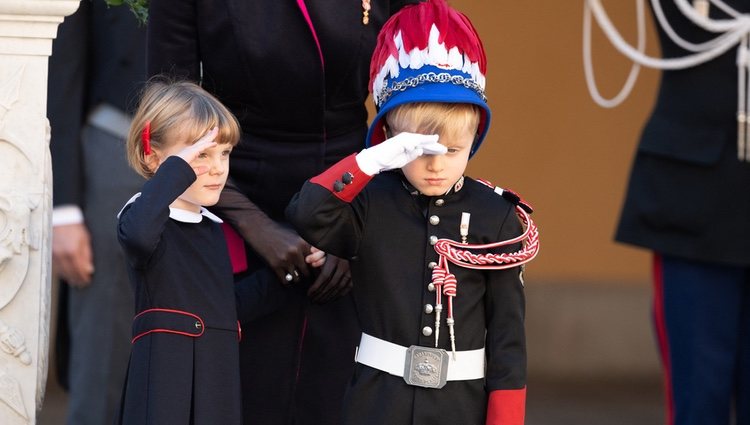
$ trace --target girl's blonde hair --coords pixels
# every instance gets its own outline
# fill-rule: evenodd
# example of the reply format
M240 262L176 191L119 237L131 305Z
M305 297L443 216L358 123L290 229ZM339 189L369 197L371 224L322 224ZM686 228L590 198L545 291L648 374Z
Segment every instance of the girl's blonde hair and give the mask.
M398 106L386 114L387 133L390 136L396 133L407 132L426 134L437 134L449 138L455 138L468 129L476 134L478 127L481 113L479 107L473 104L461 103L416 102Z
M227 144L236 145L240 138L240 127L236 118L220 101L196 84L186 81L171 81L161 77L150 79L143 90L139 106L133 118L126 143L127 155L130 166L141 175L147 178L152 177L154 173L149 166L144 150L143 135L147 122L150 127L150 145L152 149L166 150L170 145L180 142L190 144L195 142L213 127L218 127L219 132L215 140L219 144Z

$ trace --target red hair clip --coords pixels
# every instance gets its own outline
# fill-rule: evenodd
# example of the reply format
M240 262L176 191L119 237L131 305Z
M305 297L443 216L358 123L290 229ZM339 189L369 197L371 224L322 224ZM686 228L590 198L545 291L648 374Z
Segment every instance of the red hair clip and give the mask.
M143 129L141 136L142 141L143 145L143 151L146 156L151 154L151 146L150 142L151 140L150 121L147 121Z

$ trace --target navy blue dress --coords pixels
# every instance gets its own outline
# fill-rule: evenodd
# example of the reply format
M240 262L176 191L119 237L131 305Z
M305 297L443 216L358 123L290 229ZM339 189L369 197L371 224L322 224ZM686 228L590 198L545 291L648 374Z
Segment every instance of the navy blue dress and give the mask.
M118 423L135 425L156 424L241 424L241 401L239 373L239 338L232 271L219 219L204 208L201 214L169 208L170 204L196 180L194 170L182 159L175 157L166 160L153 178L145 184L142 191L124 208L119 217L118 236L128 258L128 269L135 293L136 315L133 325L133 344L121 411Z

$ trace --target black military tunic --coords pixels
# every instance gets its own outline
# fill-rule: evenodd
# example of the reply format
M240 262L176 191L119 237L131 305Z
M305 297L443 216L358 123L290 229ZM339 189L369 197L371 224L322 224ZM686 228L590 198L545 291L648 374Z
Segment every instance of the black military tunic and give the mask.
M485 185L469 178L443 196L433 197L421 195L411 187L400 172L386 172L371 179L359 171L351 156L328 171L306 183L287 208L287 217L310 243L335 255L351 259L354 298L362 331L372 336L403 346L434 346L435 293L430 286L432 268L439 258L431 243L440 237L460 241L459 227L463 211L471 214L468 242L486 244L516 237L523 231L512 204ZM518 268L496 271L473 270L452 265L450 270L458 279L457 294L453 302L457 351L486 348L486 379L450 381L441 389L429 389L407 385L402 378L359 364L348 389L344 411L344 422L348 424L484 424L489 391L498 390L519 390L525 388L524 294ZM450 351L449 333L443 318L439 336L439 347ZM353 181L349 185L343 184L341 171L348 167L355 169Z
M202 215L181 210L170 211L169 205L195 181L195 171L184 161L174 156L163 163L154 177L145 184L139 197L125 207L119 216L118 237L126 252L131 281L134 285L137 316L134 321L134 339L119 423L133 425L241 424L238 330L233 278L223 234L215 216L204 210ZM192 222L183 221L186 214L193 215Z

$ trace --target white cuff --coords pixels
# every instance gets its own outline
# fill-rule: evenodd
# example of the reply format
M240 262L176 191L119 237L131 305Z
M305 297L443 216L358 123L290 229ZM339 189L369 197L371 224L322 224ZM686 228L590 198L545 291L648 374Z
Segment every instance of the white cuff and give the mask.
M82 210L76 205L69 204L58 206L53 208L52 221L52 226L58 226L76 224L80 224L84 222Z

